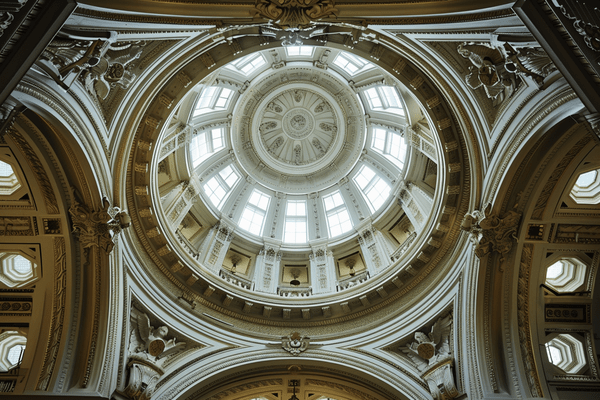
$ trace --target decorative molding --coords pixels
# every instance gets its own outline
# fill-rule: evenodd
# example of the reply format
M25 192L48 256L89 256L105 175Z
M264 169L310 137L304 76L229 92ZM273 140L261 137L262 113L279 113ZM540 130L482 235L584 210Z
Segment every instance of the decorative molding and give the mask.
M529 282L533 259L533 250L534 248L532 244L524 244L522 252L519 267L518 277L517 300L517 312L518 330L521 353L521 359L524 367L527 373L526 378L530 392L532 397L543 397L543 393L534 355L534 350L532 345L529 308Z
M47 344L40 375L37 382L36 390L47 391L58 357L58 352L60 345L62 334L65 312L67 292L67 259L65 241L64 237L55 237L53 242L54 254L54 290L52 304L52 313Z
M335 0L309 0L300 2L296 0L256 0L254 11L256 11L255 16L272 21L273 26L279 29L288 30L307 29L315 22L325 18L336 18L338 11L335 7Z

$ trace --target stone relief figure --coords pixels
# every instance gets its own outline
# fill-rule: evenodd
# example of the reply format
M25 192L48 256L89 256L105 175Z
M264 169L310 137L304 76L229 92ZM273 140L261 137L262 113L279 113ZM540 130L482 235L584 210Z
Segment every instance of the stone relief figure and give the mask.
M137 316L137 324L139 336L141 339L136 348L137 353L147 351L150 356L160 358L166 357L170 354L176 353L185 347L185 342L177 343L175 338L164 340L168 333L168 328L165 326L161 326L155 329L154 327L150 325L150 320L147 314L143 313L139 313ZM134 334L134 338L137 340L138 336Z
M284 140L282 136L278 136L269 147L269 151L271 152L275 152L284 142Z
M118 86L126 90L137 76L132 71L134 61L140 58L146 42L139 42L117 43L109 45L105 54L99 60L98 64L89 69L88 73L85 72L83 80L87 90L91 93L96 95L100 100L105 100L111 91Z
M430 391L434 399L439 400L447 400L456 398L459 394L455 384L452 369L454 360L450 343L450 338L453 322L451 313L446 316L438 318L431 328L430 333L416 332L414 335L415 340L408 345L399 349L406 354L410 359L412 363L419 371L423 379L427 382Z
M186 342L177 343L175 338L168 338L169 330L164 324L155 329L151 324L149 316L134 306L131 309L131 327L129 347L128 376L127 384L123 393L133 400L148 400L152 397L156 384L164 373L165 364L171 358L186 349Z
M465 47L468 46L475 48L482 48L481 53L492 51L501 59L501 55L497 50L481 45L471 45L464 43L458 46L457 51L464 58L468 59L472 64L469 68L469 73L465 78L467 85L474 90L479 88L483 88L488 98L493 100L494 105L498 105L505 99L511 96L515 89L516 83L514 77L505 70L503 60L496 63L488 56L483 56Z

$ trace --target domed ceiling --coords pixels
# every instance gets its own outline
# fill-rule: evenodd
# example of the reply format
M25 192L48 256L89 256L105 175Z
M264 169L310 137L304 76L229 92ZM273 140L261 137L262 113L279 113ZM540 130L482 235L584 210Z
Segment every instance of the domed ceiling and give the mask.
M376 59L358 51L312 43L303 45L260 47L222 63L183 92L147 154L151 154L149 196L152 206L141 216L151 223L142 234L151 245L169 282L182 289L184 301L217 309L238 319L271 324L311 320L320 325L337 322L337 318L396 299L426 277L436 264L429 261L443 244L455 214L461 171L454 168L449 176L442 165L460 157L451 131L442 138L438 131L451 129L442 100L424 109L421 90L432 91L428 84L416 91L388 67L382 68ZM404 65L404 72L418 71ZM441 151L446 140L451 144Z

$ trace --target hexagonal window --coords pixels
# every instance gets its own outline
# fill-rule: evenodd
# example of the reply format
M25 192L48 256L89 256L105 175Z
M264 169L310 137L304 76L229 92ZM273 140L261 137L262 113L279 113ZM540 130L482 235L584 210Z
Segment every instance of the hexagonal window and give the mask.
M6 372L20 365L26 347L27 337L16 331L6 331L0 334L0 372Z
M579 204L596 204L600 203L600 169L596 169L580 174L570 193L571 198Z
M0 255L0 282L9 287L23 287L37 280L39 276L38 265L32 260L19 252L2 252Z
M545 343L546 350L549 361L567 374L578 374L582 372L587 365L587 362L582 341L571 334L558 334Z
M0 195L11 195L21 187L21 184L13 168L10 164L0 160Z
M583 262L576 258L569 257L558 260L547 268L545 284L550 287L559 292L572 292L576 291L584 284L585 280L587 266Z

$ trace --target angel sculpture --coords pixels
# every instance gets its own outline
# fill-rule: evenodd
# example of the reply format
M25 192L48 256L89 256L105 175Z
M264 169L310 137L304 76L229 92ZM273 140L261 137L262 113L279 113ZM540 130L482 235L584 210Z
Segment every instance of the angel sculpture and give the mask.
M423 372L430 367L441 361L445 360L451 356L450 351L449 339L452 327L452 319L450 313L448 316L438 319L431 328L431 332L427 335L421 332L416 332L414 336L416 341L405 347L400 349L407 354L419 371Z
M139 344L136 349L136 352L140 352L147 351L152 357L162 358L166 357L181 350L186 346L185 342L176 343L176 338L167 340L163 339L168 335L168 328L165 326L161 326L155 329L150 323L149 316L145 313L139 313L137 316L137 324L140 337L143 343Z

